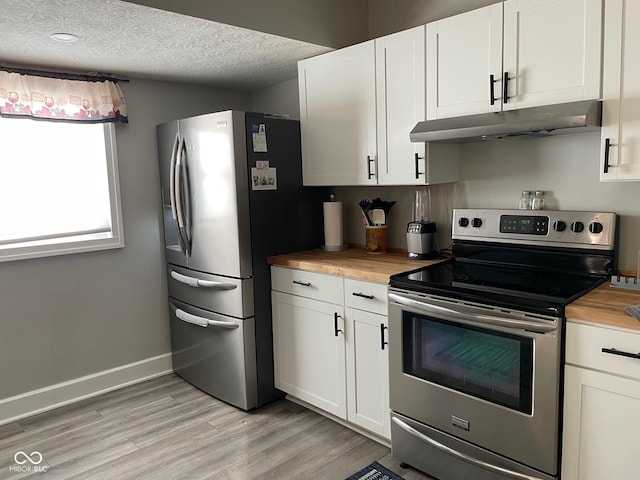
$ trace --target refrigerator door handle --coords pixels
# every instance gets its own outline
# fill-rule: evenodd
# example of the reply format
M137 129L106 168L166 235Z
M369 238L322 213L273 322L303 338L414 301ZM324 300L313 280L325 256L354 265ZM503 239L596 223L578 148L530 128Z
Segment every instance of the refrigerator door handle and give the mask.
M200 326L205 328L209 326L222 328L229 329L235 329L239 328L239 324L232 322L213 320L191 314L187 313L180 309L176 308L175 313L177 318L185 322Z
M179 141L179 133L177 133L172 147L171 154L169 175L170 179L170 198L171 208L173 219L177 221L177 217L175 187L175 171L176 165L177 149Z
M183 199L183 182L185 178L183 174L183 159L182 154L184 150L184 136L180 135L177 150L176 163L174 169L174 178L175 200L179 238L182 250L185 255L190 255L190 243L187 235Z
M173 270L172 270L170 274L172 278L179 282L195 288L207 288L215 290L231 290L237 288L237 284L230 283L211 281L199 279L182 274Z

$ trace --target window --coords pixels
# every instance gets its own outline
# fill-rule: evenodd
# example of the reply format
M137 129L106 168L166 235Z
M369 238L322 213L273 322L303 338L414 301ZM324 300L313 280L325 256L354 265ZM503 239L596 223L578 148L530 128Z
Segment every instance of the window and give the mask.
M124 243L120 202L114 128L112 123L57 122L19 118L0 118L0 167L2 182L0 190L0 261L5 261L123 247Z

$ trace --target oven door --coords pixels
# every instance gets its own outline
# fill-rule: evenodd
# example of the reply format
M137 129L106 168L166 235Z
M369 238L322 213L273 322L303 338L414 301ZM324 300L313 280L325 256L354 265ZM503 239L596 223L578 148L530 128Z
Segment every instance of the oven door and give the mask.
M560 351L561 339L560 319L498 308L474 303L392 289L389 294L390 392L390 406L393 411L443 433L513 460L551 475L556 475L558 464Z

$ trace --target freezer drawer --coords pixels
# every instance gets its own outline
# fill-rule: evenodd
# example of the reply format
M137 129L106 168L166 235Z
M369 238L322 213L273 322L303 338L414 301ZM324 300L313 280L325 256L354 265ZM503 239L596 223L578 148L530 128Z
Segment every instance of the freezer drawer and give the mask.
M170 297L170 321L173 367L175 372L185 380L212 396L245 410L251 409L257 406L256 353L255 342L255 322L253 317L242 320L231 318L191 306Z
M254 316L254 310L253 279L244 279L244 280L208 274L169 264L167 268L169 296L209 311L238 318L248 318Z

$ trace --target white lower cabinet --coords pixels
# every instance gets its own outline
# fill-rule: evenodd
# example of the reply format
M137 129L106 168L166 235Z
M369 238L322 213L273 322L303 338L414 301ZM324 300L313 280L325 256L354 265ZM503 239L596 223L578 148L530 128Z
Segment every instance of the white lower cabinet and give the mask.
M387 316L348 308L346 312L346 334L347 404L348 420L385 438L390 438L390 427L388 373Z
M275 383L276 387L300 399L341 418L346 418L345 342L343 332L339 332L335 335L335 319L338 314L339 329L343 330L343 307L279 292L272 292L275 371Z
M637 435L640 430L640 359L623 356L619 352L640 353L640 334L631 332L580 324L567 323L567 365L565 369L565 384L562 471L562 480L600 480L605 479L630 480L638 478L638 459L640 455L640 444L637 440Z
M288 394L386 439L390 438L388 397L387 286L334 276L274 266L272 270L272 296L275 386ZM338 302L337 292L342 292Z

